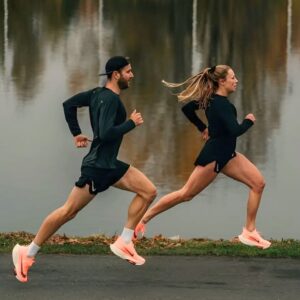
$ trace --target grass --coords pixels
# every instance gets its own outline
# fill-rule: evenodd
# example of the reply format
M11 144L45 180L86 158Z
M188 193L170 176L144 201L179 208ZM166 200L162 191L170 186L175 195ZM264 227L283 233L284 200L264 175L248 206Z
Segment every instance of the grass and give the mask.
M160 235L153 238L144 238L135 242L138 252L142 255L174 255L197 256L218 256L241 257L257 257L280 258L300 258L300 241L291 239L283 240L272 240L272 245L269 249L263 250L253 247L249 247L242 244L236 238L229 240L190 239L186 240L182 239L174 240L163 237ZM101 235L97 235L86 237L69 237L65 235L55 235L42 246L41 253L48 254L76 254L81 255L85 254L91 255L95 254L100 255L104 255L111 254L109 247L116 237L109 237ZM0 233L0 253L10 253L13 247L16 243L23 244L27 244L31 242L34 236L32 234L24 232L13 232L9 233Z

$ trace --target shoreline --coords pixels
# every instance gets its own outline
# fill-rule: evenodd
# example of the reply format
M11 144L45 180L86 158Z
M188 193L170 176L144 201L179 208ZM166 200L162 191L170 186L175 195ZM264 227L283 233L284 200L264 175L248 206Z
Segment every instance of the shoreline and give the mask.
M218 256L241 257L289 258L300 258L300 241L292 239L271 240L272 244L270 248L264 250L244 245L239 242L237 238L230 240L214 240L199 238L186 239L176 238L167 238L160 235L150 238L145 238L135 241L136 248L140 255L144 255L161 256L165 255L200 256ZM105 255L112 254L109 248L109 244L113 243L117 236L93 235L86 237L79 237L55 234L43 246L40 253L47 254ZM29 244L35 236L27 232L8 232L6 233L0 233L0 253L10 253L13 247L16 243L23 244Z

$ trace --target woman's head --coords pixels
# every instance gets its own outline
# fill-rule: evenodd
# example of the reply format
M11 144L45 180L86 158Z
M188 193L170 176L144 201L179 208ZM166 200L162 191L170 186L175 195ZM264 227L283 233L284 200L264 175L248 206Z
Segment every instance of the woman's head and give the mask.
M225 78L224 79L222 78L219 79L219 87L216 93L226 96L236 90L238 81L233 70L230 67Z
M171 88L186 86L184 90L176 94L179 101L198 100L202 107L206 108L209 100L213 94L221 90L222 94L223 93L227 92L226 96L235 90L237 82L233 70L229 66L225 65L218 65L210 68L206 68L198 74L193 76L189 78L185 81L181 83L170 83L163 81L164 85Z

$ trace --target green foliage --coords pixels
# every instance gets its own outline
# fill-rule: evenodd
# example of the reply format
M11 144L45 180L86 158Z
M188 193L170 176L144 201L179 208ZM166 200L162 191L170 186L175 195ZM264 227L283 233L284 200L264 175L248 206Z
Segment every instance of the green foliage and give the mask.
M173 240L165 238L161 236L157 236L153 238L146 238L136 241L136 246L139 253L146 256L157 255L173 255L196 256L219 256L242 257L293 258L300 258L300 241L291 239L278 241L272 239L272 246L268 249L264 250L253 247L246 246L240 243L235 238L231 241L219 240L197 239L183 240L184 239ZM51 254L98 255L106 255L111 254L109 244L113 242L116 237L96 236L84 237L68 237L64 235L54 235L42 248L40 253ZM0 233L0 253L9 253L16 243L23 244L29 244L32 240L34 235L24 232L19 232L15 233Z

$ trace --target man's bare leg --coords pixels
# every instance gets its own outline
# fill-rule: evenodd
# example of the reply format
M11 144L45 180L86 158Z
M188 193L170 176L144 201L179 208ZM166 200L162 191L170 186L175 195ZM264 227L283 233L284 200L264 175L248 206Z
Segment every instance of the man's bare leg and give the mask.
M145 259L137 254L134 248L132 241L134 229L147 209L154 199L156 195L156 188L152 183L144 174L134 167L130 166L126 173L114 186L118 188L136 193L128 208L128 217L122 232L116 241L112 244L110 246L111 251L115 254L121 258L126 260L133 264L140 265L145 264Z
M156 189L152 182L140 171L134 167L130 166L128 170L125 174L114 186L117 188L129 191L136 193L128 208L128 216L126 224L125 222L125 227L134 230L134 229L148 208L155 198L157 193Z
M85 187L81 188L75 186L72 190L67 200L64 205L57 209L47 216L41 225L34 239L34 243L39 246L40 246L58 230L61 226L75 217L77 213L85 207L95 196L89 193L89 187L87 184Z
M16 278L21 282L28 282L28 271L34 262L34 258L43 243L51 236L64 224L68 221L75 217L78 212L92 200L95 197L89 193L89 186L87 185L83 188L74 187L69 196L65 204L61 207L57 209L47 216L41 226L33 242L28 246L20 246L18 243L13 249L12 254L13 262L15 267L14 272L15 270Z

